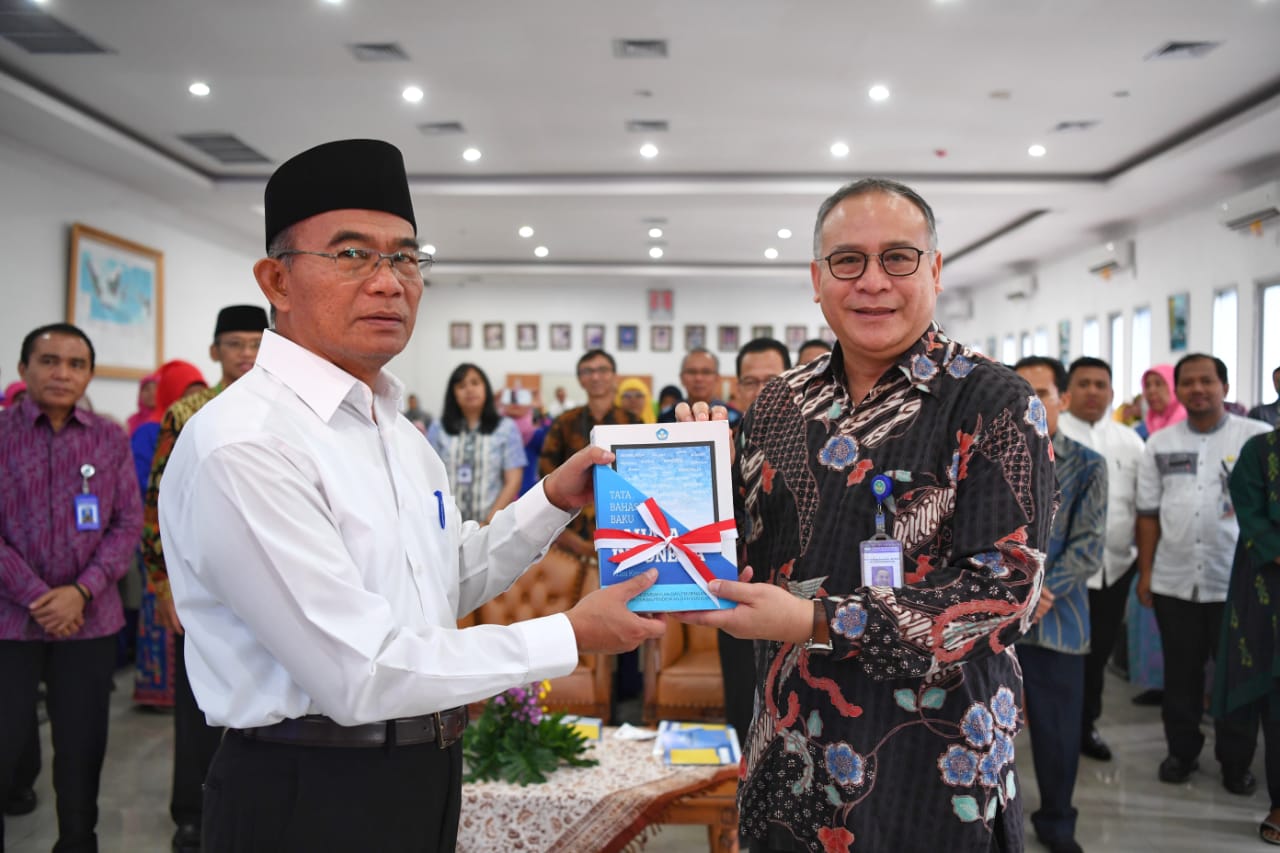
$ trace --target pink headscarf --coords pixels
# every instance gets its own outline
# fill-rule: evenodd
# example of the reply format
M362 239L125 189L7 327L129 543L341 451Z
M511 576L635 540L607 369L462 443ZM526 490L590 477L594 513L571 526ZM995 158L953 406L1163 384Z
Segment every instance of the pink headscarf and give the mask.
M0 402L6 408L10 408L17 404L16 397L27 390L26 382L16 381L9 385L4 389L3 398Z
M1163 412L1158 413L1148 405L1145 420L1149 435L1153 434L1161 429L1186 419L1187 415L1184 407L1177 398L1175 393L1174 368L1168 364L1161 364L1153 366L1143 373L1142 380L1144 386L1147 376L1154 373L1163 379L1168 389L1170 402Z
M152 416L152 409L144 407L142 399L142 389L149 383L157 383L159 373L154 373L144 377L139 381L138 404L138 411L127 419L127 431L130 436L138 427L150 420Z

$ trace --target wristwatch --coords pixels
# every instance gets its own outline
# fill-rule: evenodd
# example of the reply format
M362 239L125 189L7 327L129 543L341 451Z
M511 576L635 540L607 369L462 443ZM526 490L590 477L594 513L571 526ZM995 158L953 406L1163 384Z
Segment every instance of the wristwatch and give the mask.
M821 651L832 651L833 647L831 643L825 605L821 599L813 599L813 619L810 639L805 642L803 647L806 652Z

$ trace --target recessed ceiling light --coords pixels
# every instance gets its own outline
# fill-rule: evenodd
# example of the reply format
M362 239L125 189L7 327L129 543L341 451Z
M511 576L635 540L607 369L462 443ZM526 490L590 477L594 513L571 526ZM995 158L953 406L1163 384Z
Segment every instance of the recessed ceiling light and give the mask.
M335 5L335 6L343 4L343 0L324 0L325 3L329 5Z
M204 97L209 95L211 91L210 87L204 82L197 81L192 83L188 88L189 93L198 97Z
M830 147L830 151L833 157L843 158L849 154L849 146L843 142L835 142Z
M534 250L535 256L539 258L543 258L547 257L549 253L549 249L544 246L537 246Z
M1028 148L1027 153L1033 157L1043 157L1046 153L1046 148L1040 144L1033 144Z
M655 246L648 249L649 256L654 259L659 259L663 257L664 251L661 247Z
M792 231L787 228L781 228L777 231L777 235L779 239L790 239L792 236Z
M764 254L767 259L772 260L777 258L779 254L777 248L770 247L765 250Z
M518 235L523 238L529 238L533 236L535 230L531 227L526 225L520 227L518 230Z
M419 248L425 253L429 255L435 255L437 250L435 245L431 244L424 244Z
M407 86L402 92L402 96L407 102L416 103L422 101L424 94L423 90L416 86Z
M659 152L657 146L651 143L645 143L640 148L639 152L641 156L647 159L655 158Z
M469 162L474 162L479 160L482 156L481 152L475 148L467 148L462 154L463 159Z
M870 87L868 91L868 95L871 100L878 102L887 100L890 96L890 92L888 88L882 84L877 84Z
M647 232L649 237L655 239L662 238L664 231L660 228L656 227L652 227Z

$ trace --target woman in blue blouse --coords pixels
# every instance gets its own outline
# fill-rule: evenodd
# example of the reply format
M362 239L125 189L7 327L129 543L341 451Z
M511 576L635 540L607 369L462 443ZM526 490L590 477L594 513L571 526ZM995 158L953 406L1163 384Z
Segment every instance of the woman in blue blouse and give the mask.
M445 463L452 493L464 519L487 523L497 511L509 504L518 496L524 467L526 463L524 448L517 428L513 421L498 414L493 391L485 373L476 364L462 363L450 375L440 418L430 426L427 438Z

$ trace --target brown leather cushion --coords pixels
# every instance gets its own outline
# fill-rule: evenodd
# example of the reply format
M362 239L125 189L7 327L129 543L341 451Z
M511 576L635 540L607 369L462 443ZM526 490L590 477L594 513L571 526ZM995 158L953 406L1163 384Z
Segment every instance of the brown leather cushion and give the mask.
M656 700L659 706L696 706L719 707L723 706L723 689L718 650L692 650L663 668L657 681Z
M476 610L476 622L482 624L510 625L516 622L566 611L578 601L583 591L585 568L579 560L566 552L553 548L541 561L533 566L505 592Z

